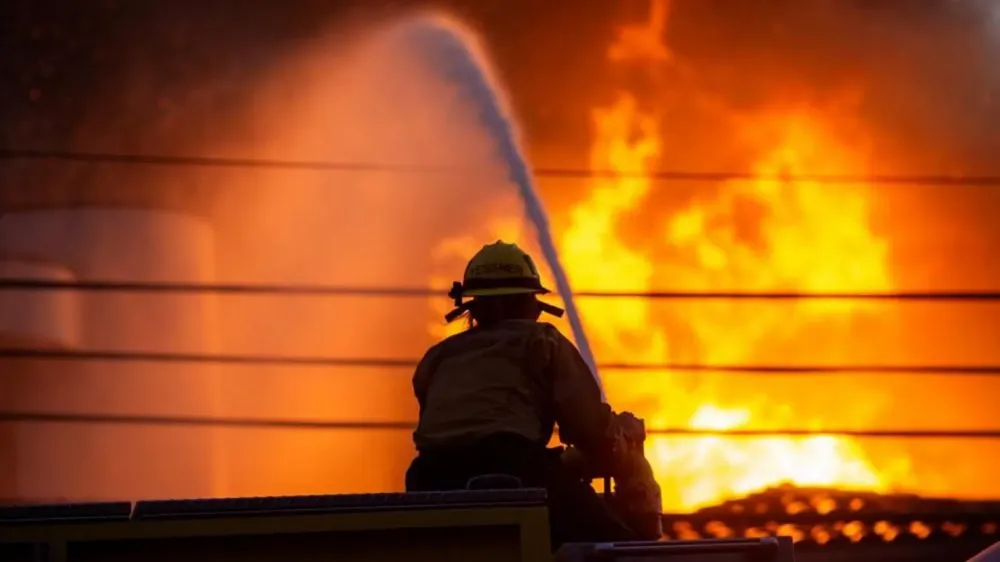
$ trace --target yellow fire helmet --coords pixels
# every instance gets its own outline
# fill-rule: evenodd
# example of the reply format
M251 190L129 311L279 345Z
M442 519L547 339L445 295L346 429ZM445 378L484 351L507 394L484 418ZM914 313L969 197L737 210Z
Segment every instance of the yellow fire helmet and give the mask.
M463 298L470 298L519 294L550 294L549 290L542 285L540 275L531 257L515 244L498 241L492 244L486 245L471 259L466 268L463 282L455 282L448 296L454 300L456 308L446 315L446 321L452 322L468 310L468 302L463 302ZM546 303L540 303L542 311L560 317L564 314L564 310Z

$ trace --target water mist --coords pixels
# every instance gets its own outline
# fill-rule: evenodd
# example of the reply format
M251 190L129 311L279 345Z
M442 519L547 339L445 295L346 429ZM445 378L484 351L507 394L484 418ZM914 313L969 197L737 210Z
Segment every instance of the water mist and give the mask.
M489 132L495 142L498 154L507 167L511 178L515 183L524 204L526 214L535 230L538 244L552 271L558 291L563 297L570 326L581 353L600 383L598 372L579 312L574 301L568 276L563 267L551 234L546 211L536 192L528 165L518 142L518 136L506 105L501 98L499 86L489 77L484 57L476 52L475 45L452 25L442 21L429 20L407 24L405 37L443 64L441 71L448 80L458 85L466 95L474 101L479 111L480 122Z

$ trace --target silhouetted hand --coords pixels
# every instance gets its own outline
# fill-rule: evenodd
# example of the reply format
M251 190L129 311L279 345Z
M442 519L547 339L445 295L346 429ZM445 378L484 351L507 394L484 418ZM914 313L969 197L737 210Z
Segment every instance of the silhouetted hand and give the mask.
M617 430L623 439L630 445L635 446L644 443L646 436L644 420L636 416L632 413L627 411L615 415L615 425Z

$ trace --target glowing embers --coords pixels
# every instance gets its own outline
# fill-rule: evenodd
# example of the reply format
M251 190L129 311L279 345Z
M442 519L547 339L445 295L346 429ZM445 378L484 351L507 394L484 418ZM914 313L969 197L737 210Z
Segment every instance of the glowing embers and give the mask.
M787 487L769 490L700 510L689 515L665 515L664 528L669 538L683 539L782 536L789 536L802 547L829 547L899 542L965 540L1000 540L1000 502L965 502L954 500L925 499L910 495L882 495L873 493Z

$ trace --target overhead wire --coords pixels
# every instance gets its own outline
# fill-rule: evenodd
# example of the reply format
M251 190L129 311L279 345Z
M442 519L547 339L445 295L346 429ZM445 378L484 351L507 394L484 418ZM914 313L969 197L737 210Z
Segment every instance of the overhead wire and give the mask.
M0 290L42 291L67 290L86 292L113 293L231 294L253 296L261 295L388 297L445 297L449 290L445 288L341 286L252 283L195 283L116 281L73 281L19 278L0 278ZM1000 291L910 291L888 292L792 292L785 291L767 292L717 291L585 291L573 291L573 298L637 298L655 300L856 300L879 301L1000 301Z
M417 365L418 360L405 358L294 356L189 353L110 350L81 350L14 348L0 348L0 359L54 361L179 363L275 366L411 369ZM781 375L887 374L928 375L1000 376L1000 365L755 365L680 363L609 362L600 364L598 368L611 371L707 372Z
M101 413L25 412L0 412L0 423L26 423L95 424L205 427L257 429L342 431L351 430L412 431L417 424L410 421L356 421L219 417L180 415L140 415ZM740 429L725 430L684 428L647 428L646 432L651 435L683 437L726 437L743 438L836 436L863 438L920 439L1000 439L1000 430L878 430L844 429Z
M385 173L440 173L449 174L478 172L476 168L364 162L288 160L229 157L217 157L73 151L69 150L0 148L0 160L55 160L72 162L222 168L267 169ZM769 177L750 172L706 172L670 170L631 173L614 170L598 170L543 167L531 170L535 177L572 179L641 177L658 181L716 182L740 180L769 181L788 181L789 177L780 175ZM795 174L795 180L826 184L917 185L932 186L1000 187L1000 175L943 175L933 174L919 175Z

